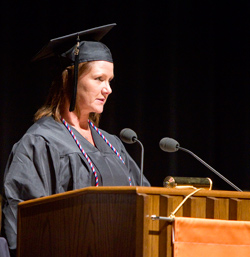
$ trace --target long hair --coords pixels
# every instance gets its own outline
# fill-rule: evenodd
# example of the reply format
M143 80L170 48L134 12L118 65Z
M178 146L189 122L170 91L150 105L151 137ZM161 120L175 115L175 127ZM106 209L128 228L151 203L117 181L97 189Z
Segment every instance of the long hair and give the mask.
M61 116L60 113L66 101L70 101L73 90L73 82L74 70L74 66L69 66L58 76L53 81L47 98L43 106L39 108L34 117L34 121L36 121L43 117L47 116L52 116L56 121L60 121ZM79 64L79 72L78 77L79 77L90 69L92 65L92 62L86 62ZM89 118L96 126L99 126L100 114L94 113L90 113ZM79 109L76 102L76 111L78 115Z

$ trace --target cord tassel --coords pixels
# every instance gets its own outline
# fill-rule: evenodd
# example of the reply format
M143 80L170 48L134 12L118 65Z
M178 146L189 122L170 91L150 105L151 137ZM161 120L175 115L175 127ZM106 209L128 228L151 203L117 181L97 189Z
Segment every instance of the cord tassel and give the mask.
M80 51L79 46L80 42L79 33L77 36L77 42L76 47L74 53L75 57L74 66L74 76L73 87L73 91L70 106L69 110L70 112L74 111L76 102L77 87L78 79L78 75L79 59L79 53Z

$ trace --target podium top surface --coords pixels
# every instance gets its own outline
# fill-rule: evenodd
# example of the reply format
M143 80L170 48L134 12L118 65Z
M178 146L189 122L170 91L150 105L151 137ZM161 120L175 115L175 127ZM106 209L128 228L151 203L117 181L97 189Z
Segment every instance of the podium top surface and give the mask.
M65 192L35 199L29 200L19 203L19 208L22 208L34 205L40 204L43 202L51 202L56 201L60 199L64 199L83 194L116 194L114 193L121 194L131 194L162 195L176 195L185 196L189 194L195 190L193 189L172 189L161 187L143 187L137 186L133 187L125 186L124 187L118 186L113 186L111 187L88 187L80 189ZM221 190L209 190L203 189L195 194L195 196L213 197L245 199L250 199L250 192L227 191Z

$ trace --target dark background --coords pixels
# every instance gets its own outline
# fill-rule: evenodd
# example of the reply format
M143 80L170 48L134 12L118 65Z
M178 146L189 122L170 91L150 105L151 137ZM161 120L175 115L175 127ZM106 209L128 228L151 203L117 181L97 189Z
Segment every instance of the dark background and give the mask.
M34 114L44 101L50 85L50 78L47 74L47 67L30 63L30 60L50 39L86 29L115 22L117 25L103 40L112 51L115 63L115 79L112 85L113 90L101 119L100 127L116 135L125 127L135 130L145 149L144 173L153 186L160 186L167 175L198 177L210 177L214 183L214 189L235 190L185 152L167 153L159 149L159 140L164 137L172 137L179 141L180 145L191 150L243 190L250 190L250 105L249 101L250 89L250 44L249 40L250 18L250 2L241 0L237 1L180 1L176 0L154 1L83 1L46 1L4 1L1 5L1 57L0 84L1 88L0 105L1 131L0 138L1 152L0 156L1 174L3 173L12 145L18 141L32 123ZM140 166L140 145L126 145L128 151Z

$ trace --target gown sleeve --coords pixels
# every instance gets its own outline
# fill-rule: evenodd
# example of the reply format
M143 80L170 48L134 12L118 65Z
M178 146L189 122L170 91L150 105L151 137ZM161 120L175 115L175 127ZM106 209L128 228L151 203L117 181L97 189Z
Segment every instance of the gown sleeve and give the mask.
M57 175L59 160L60 157L57 151L46 142L41 136L25 135L13 148L8 161L5 172L3 192L3 198L4 202L3 209L3 234L7 239L10 249L16 249L17 224L17 204L23 201L50 195L59 191Z

